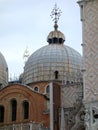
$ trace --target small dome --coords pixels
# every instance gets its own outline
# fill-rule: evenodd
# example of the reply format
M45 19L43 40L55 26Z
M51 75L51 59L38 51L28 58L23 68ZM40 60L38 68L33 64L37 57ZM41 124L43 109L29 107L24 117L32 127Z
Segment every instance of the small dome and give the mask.
M8 81L8 67L5 59L3 55L0 53L0 87L3 87L7 85Z
M62 44L65 40L65 37L63 33L57 30L53 30L55 31L51 31L48 36L47 38L47 42L49 42L49 44L54 43L60 44L58 43Z
M82 65L82 58L80 54L76 51L73 49L69 47L64 45L65 44L50 44L48 45L43 47L38 50L31 55L26 63L24 68L23 79L23 83L28 84L33 82L48 81L54 80L56 79L54 78L59 78L55 80L63 81L61 80L68 80L69 76L71 81L75 81L76 80L76 76L79 75ZM55 77L55 74L58 74L58 77Z

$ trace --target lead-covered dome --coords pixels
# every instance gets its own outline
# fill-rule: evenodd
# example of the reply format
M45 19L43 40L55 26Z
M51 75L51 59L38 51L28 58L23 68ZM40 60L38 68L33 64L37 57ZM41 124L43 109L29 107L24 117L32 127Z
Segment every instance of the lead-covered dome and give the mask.
M0 88L1 88L7 85L8 81L8 67L6 61L4 57L1 53L0 51Z
M80 54L76 51L70 47L67 46L63 44L65 40L65 38L64 34L60 31L58 29L57 20L58 20L56 16L55 19L54 31L51 31L48 36L47 39L47 43L48 41L49 45L43 47L34 52L29 58L26 63L24 68L23 79L23 83L25 84L29 84L34 82L47 81L55 80L62 81L62 80L74 82L75 81L79 78L81 78L80 75L80 71L82 67L82 58ZM56 13L55 11L55 15L58 15L57 11Z
M47 81L52 80L66 80L75 81L76 79L76 75L77 77L80 73L81 68L82 64L82 60L81 56L78 52L71 48L65 45L56 43L54 44L50 44L39 49L32 54L29 58L25 65L24 70L23 79L23 83L28 84L34 82ZM57 71L58 75L57 79L56 79L55 74Z

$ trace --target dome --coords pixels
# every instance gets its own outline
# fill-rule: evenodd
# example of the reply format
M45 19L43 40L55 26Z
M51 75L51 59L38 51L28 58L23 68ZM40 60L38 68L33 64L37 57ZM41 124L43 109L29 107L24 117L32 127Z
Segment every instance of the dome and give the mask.
M69 81L73 82L80 78L81 74L80 73L82 66L82 58L80 54L76 51L70 47L67 46L63 44L65 40L65 37L63 33L58 30L58 25L57 25L59 14L56 9L54 10L55 12L51 14L54 15L55 15L54 22L54 31L51 31L48 36L47 39L47 41L49 44L39 49L32 54L28 59L26 63L24 68L23 79L23 83L26 84L30 84L34 82L49 81L54 80L59 81L66 80L64 81Z
M8 81L8 67L4 57L0 52L0 87L3 87L7 85Z
M63 33L57 30L53 30L55 31L51 31L48 36L47 39L47 43L48 41L51 45L51 43L55 43L56 40L58 42L56 43L61 43L61 44L65 41L65 37Z
M61 81L64 80L68 80L75 81L76 79L76 75L78 78L78 74L79 76L82 65L82 58L80 54L76 51L70 47L67 46L63 44L58 44L58 43L56 44L50 44L43 47L34 52L28 59L25 65L24 70L23 79L23 83L28 84L34 82L46 81L57 80ZM58 74L58 77L55 77L55 73Z

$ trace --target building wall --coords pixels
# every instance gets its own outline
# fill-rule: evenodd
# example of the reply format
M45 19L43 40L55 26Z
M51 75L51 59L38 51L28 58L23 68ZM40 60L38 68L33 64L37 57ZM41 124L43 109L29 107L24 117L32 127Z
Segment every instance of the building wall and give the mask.
M84 86L84 97L85 115L85 124L86 130L97 130L98 128L98 93L98 0L81 0L77 2L79 3L81 10L81 18L82 22L83 40L83 45L82 43L83 49L83 62L84 66L82 72L83 70Z
M14 84L9 86L8 86L1 90L0 93L0 105L4 106L5 110L4 115L4 122L2 123L0 123L0 126L4 125L13 124L30 122L31 121L37 123L42 124L46 127L49 127L50 123L49 125L50 118L49 120L49 114L44 114L43 111L47 109L47 107L46 103L47 103L45 98L42 94L34 92L30 87L25 86L18 84ZM13 98L14 99L17 101L17 114L16 121L11 122L11 106L10 102ZM29 103L29 118L27 119L23 119L23 112L22 105L23 101L28 101Z
M49 82L36 82L38 83L34 83L30 85L33 89L36 87L40 88L39 89L39 92L43 94L46 94L46 88L49 84Z
M93 100L98 100L98 0L86 0L88 1L84 3L83 12L84 13L83 16L83 50L84 64L84 68L86 71L84 73L84 82L85 92L84 94L86 102L89 102Z
M61 99L63 103L63 106L66 108L71 108L75 107L75 104L82 102L83 94L83 85L80 81L80 83L75 83L67 85L68 84L63 85L62 90L61 88L62 94L61 92L62 98L63 99Z

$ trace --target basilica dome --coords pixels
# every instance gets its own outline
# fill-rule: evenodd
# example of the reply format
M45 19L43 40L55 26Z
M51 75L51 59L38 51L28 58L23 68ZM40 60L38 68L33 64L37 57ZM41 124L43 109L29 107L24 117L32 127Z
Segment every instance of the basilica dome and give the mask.
M70 81L74 82L80 75L80 71L82 66L82 58L80 54L75 50L72 48L68 46L64 45L65 38L64 34L56 29L54 31L50 32L47 38L47 41L49 44L39 49L32 54L28 59L26 63L24 68L23 79L23 83L28 84L35 82L48 81L55 80L60 81L64 80L66 81Z
M0 53L0 88L1 88L7 85L8 81L8 67L5 59L3 55Z

